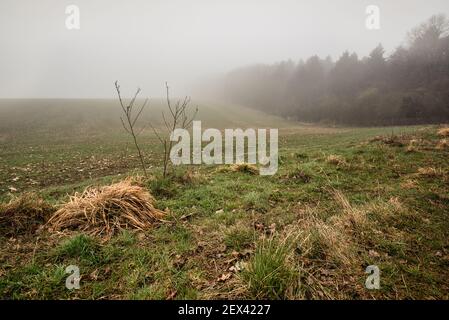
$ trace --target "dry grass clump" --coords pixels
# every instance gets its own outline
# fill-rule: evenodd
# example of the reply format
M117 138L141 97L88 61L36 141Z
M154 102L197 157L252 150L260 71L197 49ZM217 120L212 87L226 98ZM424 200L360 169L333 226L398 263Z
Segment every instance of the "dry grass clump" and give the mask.
M147 229L164 216L164 212L154 207L154 199L149 192L139 185L132 179L127 179L118 183L97 188L89 187L82 194L77 193L71 197L69 202L62 206L48 221L48 226L53 230L72 229L81 230L93 235L111 235L120 229L125 229L129 228L143 230Z
M365 212L358 208L352 206L347 198L341 191L337 190L333 190L332 194L336 202L341 206L342 210L340 214L334 216L330 219L335 225L347 230L349 229L351 231L362 230L368 225L368 220Z
M255 175L259 174L259 170L256 165L246 163L243 163L239 164L234 164L230 166L230 170L234 172L240 172L247 173Z
M375 242L384 240L396 242L403 242L406 236L404 231L397 227L402 224L404 220L420 220L422 216L414 210L408 207L397 197L391 197L389 200L377 199L368 203L363 206L363 210L370 214L376 222L373 226L371 232L369 234L368 242L373 241Z
M449 149L449 139L442 139L437 143L436 148L437 149L442 150Z
M400 197L393 197L389 199L388 203L393 210L392 211L396 213L406 212L404 211L406 210L404 205L399 198Z
M402 215L407 213L408 211L405 205L401 201L398 197L393 197L386 201L374 201L369 203L364 206L364 210L371 213L376 215L377 219L380 219L380 221L384 221L389 218L396 218Z
M324 297L335 298L344 292L342 283L351 283L351 289L356 280L361 267L366 261L366 254L372 256L371 249L377 241L386 237L390 240L396 242L403 241L404 233L390 225L396 223L396 219L402 218L409 211L399 198L393 197L388 200L377 199L366 204L356 205L352 204L340 190L331 189L329 191L338 207L334 215L327 217L318 207L314 208L307 207L301 210L300 220L295 229L299 231L299 239L296 252L300 254L302 263L301 267L307 287L306 294L313 297L324 298ZM373 250L379 260L382 254ZM356 287L356 291L363 290L363 287ZM343 293L342 298L346 298Z
M386 145L401 147L404 146L404 138L403 136L391 135L389 136L377 136L371 139L370 142L380 142Z
M415 180L409 179L401 183L401 187L405 189L413 189L417 187L417 182Z
M216 172L239 172L248 173L254 175L259 174L259 168L256 166L252 164L245 163L241 163L239 164L225 165L221 166L216 169Z
M443 174L441 170L442 169L438 169L431 167L426 167L422 168L419 168L417 174L419 176L431 178L435 178L440 176Z
M419 151L417 149L417 148L411 145L409 145L408 147L407 145L406 151L407 153L411 153Z
M346 165L346 161L343 156L337 155L329 155L326 159L326 161L327 163L339 166Z
M368 141L371 142L378 142L383 140L385 138L382 136L376 136L372 138Z
M408 153L410 153L418 151L418 147L420 143L419 140L413 139L409 141L409 145L407 146L406 151Z
M282 177L282 178L290 180L298 180L303 182L306 183L310 182L312 178L311 175L306 172L302 170L299 169L292 172L291 172L285 176Z
M313 211L309 211L299 225L302 231L302 248L304 252L309 258L316 259L337 265L346 266L351 266L356 262L355 245L355 239L360 236L363 232L370 229L370 224L365 210L352 206L347 198L341 191L335 190L330 190L331 194L341 209L339 213L331 217L325 221L317 216Z
M203 179L202 175L199 172L191 170L187 170L184 174L177 176L176 179L179 183L186 184L194 184L198 182L201 182Z
M30 234L35 232L41 225L45 223L50 216L55 210L52 206L39 197L34 193L26 193L14 198L8 204L0 204L0 227L1 233L9 236L13 236L23 234Z
M311 216L301 223L300 227L303 232L300 235L300 242L302 254L311 259L315 259L322 262L325 261L337 265L352 265L354 258L351 248L351 241L347 234L341 229L339 225L334 225L328 224L316 217Z
M438 130L437 134L442 137L449 137L449 127L444 127L446 128L440 128L442 129Z

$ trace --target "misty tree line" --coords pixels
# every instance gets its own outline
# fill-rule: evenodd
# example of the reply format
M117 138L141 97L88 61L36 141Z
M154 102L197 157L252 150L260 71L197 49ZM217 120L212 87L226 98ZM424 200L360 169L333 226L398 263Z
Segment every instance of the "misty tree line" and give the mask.
M301 121L349 124L354 125L379 125L445 122L449 120L449 20L443 15L436 15L408 33L407 45L399 47L387 58L382 45L377 46L368 56L361 59L354 53L345 52L335 63L330 57L322 59L317 56L311 57L304 62L283 61L274 65L258 65L235 70L226 75L224 82L224 95L231 102L241 104Z

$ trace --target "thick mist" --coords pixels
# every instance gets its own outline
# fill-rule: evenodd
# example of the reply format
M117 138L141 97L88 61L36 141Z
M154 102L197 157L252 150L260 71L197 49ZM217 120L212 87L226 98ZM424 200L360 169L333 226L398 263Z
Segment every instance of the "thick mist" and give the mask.
M0 5L0 98L7 98L98 98L114 96L114 80L120 80L124 92L132 93L136 86L142 87L144 95L154 97L164 95L164 82L169 81L175 95L202 95L198 89L204 81L238 67L258 63L269 64L288 59L295 61L315 55L322 57L331 56L335 61L346 49L365 57L380 42L389 54L404 41L406 32L435 13L449 13L449 3L445 0L428 0L365 1L355 0L325 1L309 1L291 0L273 1L157 0L106 1L102 0L55 1L1 0ZM380 30L368 30L365 25L367 5L377 5L380 9ZM68 15L64 12L67 5L77 5L80 10L80 30L68 30L65 23Z

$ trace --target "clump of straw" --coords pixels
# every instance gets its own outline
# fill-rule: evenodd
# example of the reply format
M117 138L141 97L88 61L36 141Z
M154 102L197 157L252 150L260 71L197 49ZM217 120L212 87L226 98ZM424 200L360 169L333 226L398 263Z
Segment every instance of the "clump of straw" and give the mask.
M53 207L42 199L38 197L35 193L26 193L14 198L8 204L0 204L0 232L6 235L11 236L34 233L41 225L45 223L51 214L55 211Z
M448 149L449 149L449 139L442 139L437 143L436 148L437 149L441 150Z
M246 173L255 174L253 175L259 174L259 170L255 165L246 163L241 163L239 164L235 164L230 166L231 171L236 172L242 172Z
M333 165L341 166L346 165L346 161L344 157L339 155L335 155L331 154L326 158L326 162Z
M446 128L440 128L442 129L438 130L437 134L442 137L449 137L449 127L444 127Z
M89 187L82 194L77 193L70 198L69 202L63 205L48 221L48 226L54 230L70 229L84 231L93 235L111 235L120 229L132 229L145 230L161 220L165 213L155 208L154 205L155 200L148 191L131 179L126 180L107 186L97 188Z

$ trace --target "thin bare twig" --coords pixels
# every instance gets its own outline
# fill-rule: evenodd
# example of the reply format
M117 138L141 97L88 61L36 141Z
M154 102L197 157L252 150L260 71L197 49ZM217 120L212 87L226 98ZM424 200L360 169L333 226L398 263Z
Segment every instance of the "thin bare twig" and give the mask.
M170 138L170 134L177 128L187 129L192 123L198 111L198 107L191 117L187 112L189 105L190 101L190 97L186 96L183 100L179 100L173 105L170 98L170 92L169 87L166 81L166 99L167 107L169 111L169 120L166 116L165 112L162 111L162 117L166 132L163 135L157 132L157 130L150 124L159 141L160 141L164 149L163 164L163 175L164 179L168 174L169 160L170 154L173 146L173 142Z
M120 104L126 119L126 124L122 117L120 118L122 125L126 132L132 136L134 143L136 147L137 151L145 177L148 178L148 175L146 169L143 155L140 147L137 140L137 136L144 130L142 129L137 135L135 132L135 126L137 121L140 117L142 112L146 105L149 99L146 99L140 108L136 116L133 116L133 108L136 100L141 90L140 88L137 89L134 95L129 104L125 107L123 100L121 95L120 86L116 80L115 86Z

